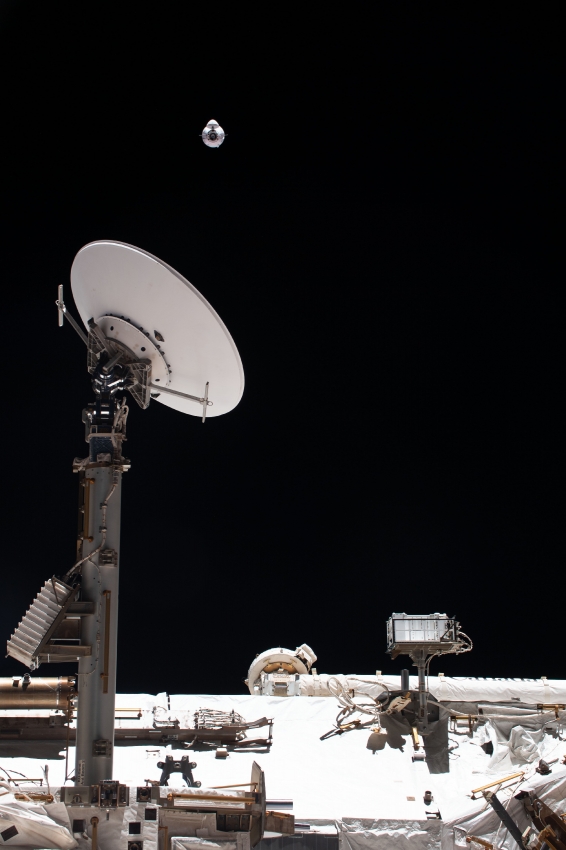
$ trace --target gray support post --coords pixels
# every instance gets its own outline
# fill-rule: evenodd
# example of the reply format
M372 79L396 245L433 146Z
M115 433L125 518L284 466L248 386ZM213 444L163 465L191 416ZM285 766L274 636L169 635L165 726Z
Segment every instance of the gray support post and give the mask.
M82 566L81 600L94 602L94 614L82 618L82 643L92 645L92 655L79 660L75 784L90 785L112 778L115 716L117 640L118 612L121 487L122 472L110 464L85 469L85 479L92 479L92 484L84 484L90 488L88 517L84 517L91 539L83 539L81 558L93 552L92 560L86 560ZM101 551L95 554L102 541L102 504L110 492L117 478L117 483L106 509L106 537Z
M511 817L500 800L498 798L495 793L487 791L484 796L492 807L500 819L503 824L507 829L519 848L524 848L525 846L520 828Z
M427 652L423 649L417 649L410 656L418 670L418 701L417 724L420 734L424 735L428 733L428 702L429 694L426 683L426 662Z

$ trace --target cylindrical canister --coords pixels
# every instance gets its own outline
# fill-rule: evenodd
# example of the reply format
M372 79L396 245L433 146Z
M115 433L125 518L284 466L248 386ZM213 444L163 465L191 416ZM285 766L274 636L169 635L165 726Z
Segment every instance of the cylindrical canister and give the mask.
M75 677L32 677L28 676L20 677L0 678L0 709L4 710L21 709L53 709L66 710L69 706L69 700L75 696Z

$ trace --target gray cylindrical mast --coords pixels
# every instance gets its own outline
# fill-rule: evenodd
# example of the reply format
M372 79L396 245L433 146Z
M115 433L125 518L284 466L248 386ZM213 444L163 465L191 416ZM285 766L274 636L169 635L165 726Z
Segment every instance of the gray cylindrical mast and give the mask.
M80 599L92 611L82 618L81 643L91 646L91 654L79 660L75 779L77 785L91 785L112 778L114 736L118 614L121 495L122 473L130 467L122 455L122 444L125 438L128 409L125 398L120 402L116 399L117 392L126 386L129 371L119 364L121 352L115 353L95 324L91 321L88 341L89 370L92 375L96 401L84 410L85 438L89 445L89 456L83 460L76 458L73 469L79 473L80 492L77 560L68 577L80 585Z
M82 557L94 554L82 564L81 600L94 603L94 613L82 618L82 642L92 647L92 655L79 660L75 782L80 785L89 785L112 778L115 712L117 642L118 612L121 487L122 469L110 463L88 464L80 474L80 485L84 492L83 509L85 535L82 541ZM102 506L110 493L104 516Z

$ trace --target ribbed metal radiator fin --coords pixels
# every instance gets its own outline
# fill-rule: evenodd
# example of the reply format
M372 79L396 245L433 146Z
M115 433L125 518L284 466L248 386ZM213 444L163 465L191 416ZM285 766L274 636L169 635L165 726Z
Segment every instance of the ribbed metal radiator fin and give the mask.
M47 580L7 643L7 654L23 663L32 670L38 666L38 656L42 648L47 642L64 613L71 595L75 589L67 585L59 579L54 578Z

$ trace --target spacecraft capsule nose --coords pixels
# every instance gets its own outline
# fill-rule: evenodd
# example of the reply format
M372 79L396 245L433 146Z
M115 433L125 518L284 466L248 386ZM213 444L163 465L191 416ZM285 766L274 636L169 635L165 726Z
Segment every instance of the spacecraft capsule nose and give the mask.
M203 143L209 147L219 147L224 140L225 136L223 129L214 119L211 119L205 127L202 133Z

